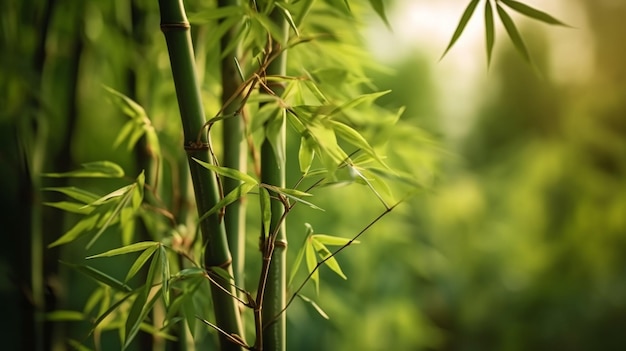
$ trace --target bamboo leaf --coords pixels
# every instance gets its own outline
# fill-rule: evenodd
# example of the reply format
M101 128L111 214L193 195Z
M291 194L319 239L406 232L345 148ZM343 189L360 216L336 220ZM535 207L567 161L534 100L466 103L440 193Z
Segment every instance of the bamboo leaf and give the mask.
M354 240L347 238L340 237L323 234L315 234L311 236L313 237L313 239L325 245L336 246L343 246L349 243L352 244L357 244L361 243L357 240Z
M97 206L102 204L112 199L126 195L134 186L134 184L131 184L115 190L101 197L86 206Z
M305 240L304 238L304 243L298 252L297 256L292 266L291 265L291 270L290 277L288 281L288 285L290 285L294 278L303 260L309 238L313 232L313 228L309 223L305 223L306 231Z
M373 148L362 135L352 128L345 124L340 122L335 121L331 121L333 128L337 134L342 138L349 143L362 150L370 156L377 161L383 166L388 167L379 156L378 156Z
M296 24L292 16L290 11L285 7L285 5L279 2L276 2L276 6L281 9L281 11L285 19L293 30L297 37L300 37L300 34Z
M313 161L315 153L314 147L312 146L312 142L309 137L303 136L301 138L298 157L299 161L300 170L302 174L306 174L309 170Z
M124 292L129 292L133 290L130 287L124 283L90 266L78 264L74 264L61 261L61 263L73 268L86 275L90 277L96 281L104 284L116 290Z
M347 279L346 275L343 272L341 268L336 260L326 246L319 242L320 241L315 240L314 236L311 237L311 242L313 246L318 253L322 260L325 260L324 263L326 265L334 272L342 278Z
M170 303L169 282L170 282L171 274L169 264L169 260L167 256L167 253L164 246L160 244L159 249L161 265L162 280L161 284L161 288L163 299L164 304L167 309Z
M311 279L314 283L317 294L319 294L319 272L316 268L317 264L317 260L316 256L315 249L310 239L309 239L305 245L305 256L308 273L311 274Z
M515 47L518 51L528 63L532 63L531 62L530 56L522 39L513 21L506 11L497 3L496 5L498 14L503 25Z
M133 252L145 250L151 247L158 246L161 244L153 241L145 241L136 243L126 246L114 249L98 254L87 257L85 259L90 259L102 257L110 257L118 255L125 254Z
M323 318L328 320L329 318L328 314L315 302L309 298L303 295L299 294L297 296L301 298L304 301L310 304Z
M285 146L285 129L286 113L284 109L281 109L278 115L268 121L265 128L266 138L270 143L276 157L276 161L278 166L280 167L286 163Z
M158 290L156 294L149 300L147 304L144 302L147 300L139 301L139 303L136 299L130 311L138 314L136 316L132 321L135 322L131 324L130 328L128 328L129 323L131 320L129 312L129 318L127 321L127 328L123 350L127 348L144 324L143 323L148 314L152 309L156 301L160 298L161 290Z
M391 29L391 27L389 22L386 16L385 11L384 4L382 0L369 0L369 2L371 6L383 21L388 28Z
M159 245L152 245L142 252L139 256L134 262L127 273L125 280L126 282L130 280L144 265L152 256L157 249Z
M46 320L51 321L81 321L85 320L85 316L82 312L69 310L55 310L57 311L50 312L45 314Z
M68 339L67 342L74 350L79 351L91 351L93 350L83 345L78 341L73 339Z
M511 0L501 0L502 4L503 3L515 11L526 16L545 23L553 25L557 25L569 27L570 26L557 19L545 12L539 10L517 1Z
M120 166L112 162L106 161L96 161L82 164L83 169L80 169L68 172L60 173L44 173L43 176L56 178L63 177L90 178L120 178L124 176L124 171Z
M443 58L456 42L459 38L463 32L466 26L473 14L480 0L471 0L464 12L450 41L441 58Z
M114 99L113 103L122 109L124 113L131 117L141 117L146 115L145 111L143 107L127 96L116 90L105 85L103 87L110 95Z
M258 181L251 176L245 173L235 169L224 167L216 166L206 162L200 160L195 158L192 159L203 167L220 175L226 177L234 179L239 180L245 183L257 185Z
M248 183L242 183L225 196L217 203L210 209L199 218L197 222L201 222L221 209L232 203L236 201L248 193L253 189L257 187L257 185Z
M62 193L74 199L82 202L86 204L90 203L98 199L98 195L92 193L82 189L75 187L47 187L42 190L49 191L53 191Z
M484 11L485 18L485 28L486 42L487 62L488 67L491 61L494 43L495 43L495 35L493 15L493 10L491 2L489 0L485 2L485 13Z
M60 209L67 212L81 214L86 215L92 212L93 208L89 207L85 207L84 204L74 202L62 201L60 202L43 202L44 205Z
M69 230L58 239L52 243L48 245L48 249L54 247L74 241L83 234L88 231L94 228L100 216L96 214L83 219L77 223Z
M259 195L260 207L262 219L262 225L263 237L268 237L271 225L271 205L269 192L263 187L259 187Z

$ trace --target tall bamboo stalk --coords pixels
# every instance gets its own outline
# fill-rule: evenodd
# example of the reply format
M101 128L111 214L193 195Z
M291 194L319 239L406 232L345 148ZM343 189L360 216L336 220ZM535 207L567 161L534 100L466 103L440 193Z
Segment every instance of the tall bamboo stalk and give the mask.
M212 159L208 145L208 136L204 133L200 133L205 123L205 117L201 97L199 83L197 79L190 31L182 0L159 0L161 15L161 27L166 39L183 128L185 143L198 211L201 214L205 213L215 205L219 199L219 193L215 175L209 172L194 161L192 157L211 163ZM220 267L232 275L232 262L223 221L216 213L200 223L200 228L206 245L204 263L206 268ZM220 287L212 283L211 287L216 323L225 333L243 336L240 316L236 302L231 295L236 293L231 283L219 279ZM227 351L243 351L242 347L230 341L220 332L220 349Z
M276 318L283 309L286 302L286 261L287 239L285 223L281 223L284 210L282 202L272 201L271 209L272 215L270 233L277 231L274 243L274 250L272 256L265 289L263 303L263 349L267 351L286 351L286 315L283 313ZM286 135L284 118L279 134L275 136L267 135L261 147L261 179L263 183L269 184L285 188L285 164L280 164L272 144L283 148L280 153L285 154L284 148ZM283 38L275 38L273 51L280 50L278 42L286 42L288 35L289 25L276 7L271 14L272 21L282 28ZM268 67L266 73L271 76L285 76L287 58L285 50ZM281 84L272 84L270 86L276 95L281 96L284 89ZM269 140L272 136L281 140Z
M241 96L229 101L241 83L234 58L239 56L241 46L237 45L232 53L226 53L227 48L232 47L232 42L236 40L240 26L235 26L227 31L221 38L221 66L223 114L227 116L232 115L240 109ZM225 223L227 236L233 259L233 266L236 285L243 287L245 263L245 198L242 197L227 207L225 213ZM246 172L246 155L244 125L242 116L236 115L224 120L223 131L223 146L224 151L223 166ZM224 178L223 183L224 193L227 194L239 185L240 181L230 178ZM240 0L218 0L218 7L233 6L240 6Z

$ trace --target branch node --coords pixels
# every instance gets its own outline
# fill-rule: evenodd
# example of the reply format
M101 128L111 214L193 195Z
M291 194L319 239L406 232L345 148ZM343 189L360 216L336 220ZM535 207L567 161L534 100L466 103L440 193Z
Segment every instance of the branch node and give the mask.
M184 30L189 30L190 26L191 25L187 22L183 22L179 23L161 23L160 26L161 31L165 33L166 32L180 30L186 31Z

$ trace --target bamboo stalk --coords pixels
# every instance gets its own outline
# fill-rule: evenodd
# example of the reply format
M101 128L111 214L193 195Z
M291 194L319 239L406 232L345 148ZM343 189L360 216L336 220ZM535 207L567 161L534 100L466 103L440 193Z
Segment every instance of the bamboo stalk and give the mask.
M202 215L215 205L219 199L219 193L215 175L205 169L195 162L192 157L211 163L212 159L208 144L208 136L201 132L205 123L205 117L201 97L199 83L197 79L189 25L185 13L182 0L159 0L161 15L161 27L166 39L183 128L185 143L198 212ZM216 214L199 223L206 247L204 255L205 268L220 267L232 275L232 263L223 220ZM221 286L212 283L211 288L216 324L227 334L234 334L242 336L242 326L237 304L231 295L235 294L234 286L222 279L216 279ZM243 351L242 347L230 341L224 334L219 333L220 349L226 351Z
M272 215L270 233L276 232L274 243L270 243L273 249L262 306L263 328L263 350L270 351L286 351L286 314L282 312L286 302L286 260L287 240L286 227L282 217L285 210L281 201L272 201L271 209ZM284 119L283 124L277 136L280 140L270 141L267 135L261 147L261 179L263 183L269 184L285 188L285 164L279 164L275 151L271 144L280 146L284 148L286 135ZM283 51L275 60L271 62L266 71L267 75L286 76L287 51ZM282 31L283 38L274 38L276 43L287 41L289 25L275 7L270 17L274 23L278 24ZM284 89L281 84L274 84L270 86L277 96L281 96ZM280 50L279 44L275 44L273 51ZM284 155L286 150L279 151Z
M235 26L227 31L221 39L221 47L222 55L221 66L223 114L228 116L241 111L242 98L239 96L229 101L236 92L241 81L234 58L239 56L240 49L238 44L232 54L223 52L237 37L239 26ZM238 286L243 287L244 282L245 258L245 198L241 198L227 207L225 213L225 224L228 241L233 259L233 266L235 281ZM224 119L223 132L223 166L246 172L246 155L244 125L242 116L237 115ZM231 178L224 178L223 183L224 193L227 194L238 186L241 182ZM218 0L218 7L240 5L240 0Z

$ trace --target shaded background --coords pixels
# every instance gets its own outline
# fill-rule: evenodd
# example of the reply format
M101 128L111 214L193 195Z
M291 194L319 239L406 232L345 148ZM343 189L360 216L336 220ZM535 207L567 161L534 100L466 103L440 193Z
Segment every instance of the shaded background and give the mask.
M480 17L473 20L458 44L442 61L438 61L466 1L413 1L390 3L388 10L394 32L387 31L372 17L372 27L363 33L375 57L395 73L371 72L377 87L395 91L377 102L388 107L408 107L402 118L403 137L391 142L391 152L430 187L377 224L357 245L338 257L349 279L345 282L323 269L319 302L332 319L325 321L309 306L295 303L290 311L288 344L296 350L620 350L626 318L626 74L626 43L623 39L626 4L620 0L531 2L575 27L570 29L550 27L516 18L537 69L530 67L517 54L500 29L492 66L487 70ZM42 206L40 187L67 185L66 180L41 180L39 173L72 169L87 161L109 159L123 165L127 174L135 175L146 161L146 151L111 147L125 119L104 97L101 84L112 86L140 102L152 119L163 143L175 152L181 140L165 45L158 28L157 1L4 1L1 6L2 49L0 71L0 161L2 232L0 267L1 330L4 347L11 350L66 349L63 338L85 339L88 323L37 324L33 321L42 309L80 309L94 284L58 266L58 260L77 261L86 255L79 245L44 251L44 247L64 232L74 219ZM319 199L326 215L296 210L288 220L293 243L298 243L306 220L318 231L351 237L380 211L355 190L333 189ZM212 79L217 59L199 49L206 79L207 102L215 101ZM166 155L168 168L182 167L179 154Z

